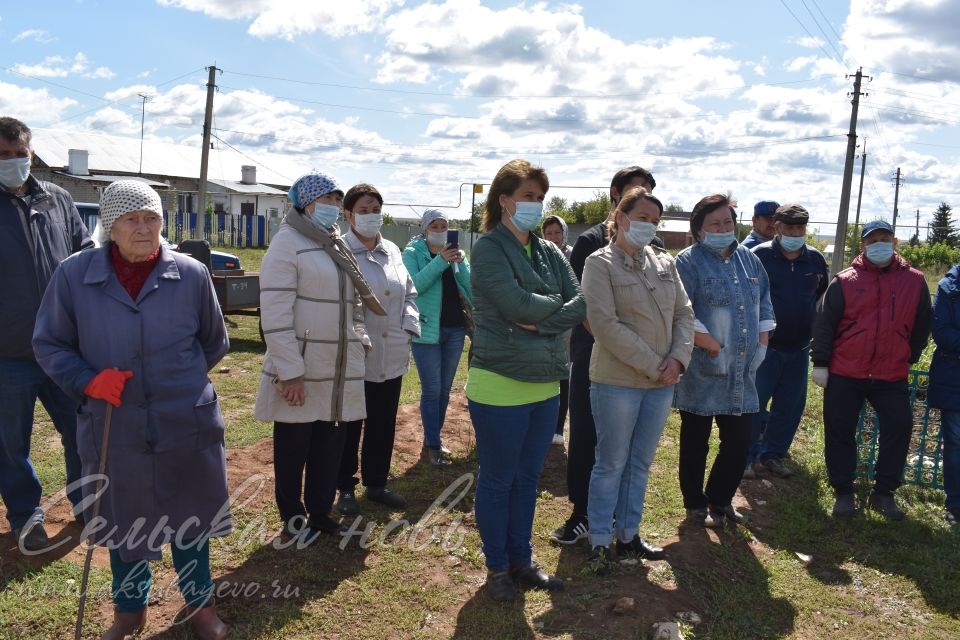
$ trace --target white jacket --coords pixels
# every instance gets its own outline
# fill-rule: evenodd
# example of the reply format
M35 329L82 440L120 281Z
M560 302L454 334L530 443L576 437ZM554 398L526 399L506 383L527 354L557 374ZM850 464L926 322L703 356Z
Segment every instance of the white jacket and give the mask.
M363 307L350 279L317 243L284 223L272 240L261 267L260 278L261 321L267 348L255 408L257 420L302 423L317 421L351 421L366 418L364 393L365 347L371 345L364 326ZM278 380L292 380L302 376L305 383L305 398L303 406L290 406L280 394Z
M379 316L372 313L366 316L366 329L373 348L366 354L365 381L379 383L399 377L409 370L411 337L420 335L419 312L415 302L417 294L413 281L403 263L401 253L395 244L381 236L374 250L368 250L361 239L351 230L344 235L344 240L353 252L361 272L386 311L387 316Z

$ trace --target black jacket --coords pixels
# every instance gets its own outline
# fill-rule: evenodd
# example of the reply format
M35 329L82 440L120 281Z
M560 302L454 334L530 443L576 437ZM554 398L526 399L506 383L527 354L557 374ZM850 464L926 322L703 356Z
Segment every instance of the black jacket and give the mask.
M50 183L37 181L32 175L28 180L26 194L19 196L0 188L0 315L3 325L0 335L0 359L34 360L32 337L36 315L44 292L55 269L63 259L93 244L70 195L63 189Z

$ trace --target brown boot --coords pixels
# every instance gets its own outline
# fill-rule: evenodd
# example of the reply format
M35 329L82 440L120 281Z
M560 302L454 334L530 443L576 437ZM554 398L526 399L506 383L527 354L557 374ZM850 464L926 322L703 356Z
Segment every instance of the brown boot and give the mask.
M147 617L146 607L134 612L125 613L114 610L114 620L112 626L101 636L101 640L125 640L133 637L139 633L145 626Z
M210 604L209 606L198 609L194 607L187 606L185 613L190 622L195 636L200 640L224 640L227 636L228 626L217 616L215 604Z

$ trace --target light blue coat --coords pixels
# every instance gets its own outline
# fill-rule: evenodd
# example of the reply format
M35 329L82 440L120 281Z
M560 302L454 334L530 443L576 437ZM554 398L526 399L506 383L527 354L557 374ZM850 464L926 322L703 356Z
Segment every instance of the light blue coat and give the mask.
M408 243L403 252L402 259L412 279L417 292L417 305L420 315L420 336L414 338L413 342L427 344L438 344L440 337L440 320L443 288L442 277L445 270L452 267L440 255L432 256L427 245L425 238L421 236ZM465 257L458 265L458 272L453 275L459 291L469 305L473 306L471 287L471 268Z
M681 410L700 415L711 415L756 413L759 409L756 381L756 372L765 357L766 348L759 345L759 332L773 328L774 314L771 302L767 275L759 259L748 249L740 244L728 258L697 242L677 255L676 264L681 280L693 307L695 317L723 347L718 356L712 358L705 349L694 347L691 361L676 387L674 406Z

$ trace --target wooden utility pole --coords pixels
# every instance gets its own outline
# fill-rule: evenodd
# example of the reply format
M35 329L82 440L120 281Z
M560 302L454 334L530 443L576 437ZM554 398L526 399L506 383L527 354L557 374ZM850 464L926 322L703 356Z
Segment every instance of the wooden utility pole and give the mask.
M899 166L896 172L895 183L895 198L894 205L892 226L895 234L898 214L898 207L899 191L901 183L901 170Z
M919 242L919 209L917 209L916 212L916 219L915 236L917 240L918 244Z
M834 251L831 263L831 272L835 274L842 270L845 256L845 250L846 234L853 169L856 147L856 132L861 83L862 79L862 67L856 71L852 99L852 108L845 164L842 185L841 197L834 246Z
M207 179L213 108L213 100L216 87L215 80L215 74L219 70L215 65L207 68L209 73L207 87L206 103L203 128L203 136L200 173L198 214L202 213L202 217L198 215L198 220L206 220Z
M143 147L145 115L145 104L149 97L148 95L140 93L139 96L142 100L141 127L140 150L140 159L138 171L138 175L142 176Z

